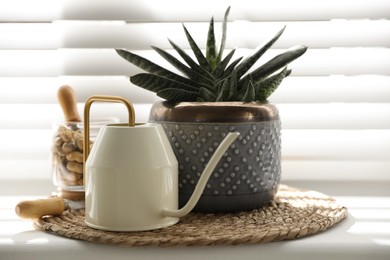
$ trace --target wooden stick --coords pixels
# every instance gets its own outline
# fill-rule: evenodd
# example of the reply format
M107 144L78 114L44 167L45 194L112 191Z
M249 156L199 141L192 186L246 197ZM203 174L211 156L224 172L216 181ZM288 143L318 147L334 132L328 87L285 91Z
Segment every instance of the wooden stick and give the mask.
M77 103L76 96L74 91L70 86L64 85L59 88L57 94L58 101L63 111L65 119L68 122L81 122L81 118L78 112L77 107Z
M66 209L66 205L63 198L57 197L52 197L54 198L43 199L28 201L22 201L17 204L15 208L15 212L19 217L27 219L37 219L43 216L48 215L61 215L64 211Z

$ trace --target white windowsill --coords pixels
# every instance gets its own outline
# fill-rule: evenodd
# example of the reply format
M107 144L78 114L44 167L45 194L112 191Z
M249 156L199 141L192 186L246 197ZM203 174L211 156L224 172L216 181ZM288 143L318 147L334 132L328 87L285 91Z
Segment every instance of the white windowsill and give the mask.
M58 260L65 259L139 259L225 259L286 259L290 260L299 259L341 259L345 260L352 259L390 259L390 182L374 182L370 183L362 182L349 183L345 182L309 182L287 181L283 183L288 185L316 190L336 198L339 202L349 209L349 217L332 228L322 233L296 240L250 245L228 246L192 247L177 247L163 248L149 247L125 248L68 239L40 231L34 230L32 222L19 219L14 213L15 204L21 200L47 196L54 189L50 181L34 181L28 182L18 181L10 182L2 180L0 184L0 259L4 260L13 259L54 259Z

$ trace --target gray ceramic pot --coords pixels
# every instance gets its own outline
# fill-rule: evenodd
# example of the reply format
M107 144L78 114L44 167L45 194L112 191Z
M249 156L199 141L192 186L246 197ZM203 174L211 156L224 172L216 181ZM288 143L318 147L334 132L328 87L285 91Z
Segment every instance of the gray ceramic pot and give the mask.
M204 212L230 212L255 209L261 207L272 200L279 186L281 174L281 158L280 121L278 111L274 105L268 103L216 102L218 103L186 102L173 104L166 102L158 102L152 107L149 121L161 123L171 143L179 164L179 200L180 206L184 205L191 195L202 171L216 148L228 132L236 131L240 133L239 137L231 146L219 163L212 174L202 195L194 210Z

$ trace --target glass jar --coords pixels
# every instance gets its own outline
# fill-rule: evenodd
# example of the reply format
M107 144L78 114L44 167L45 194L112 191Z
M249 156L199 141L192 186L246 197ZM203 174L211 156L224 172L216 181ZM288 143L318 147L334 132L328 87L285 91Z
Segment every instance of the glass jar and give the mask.
M84 199L84 184L83 186L84 176L83 147L84 143L84 122L55 122L52 127L54 132L51 150L51 159L52 179L55 186L56 186L60 196L71 199ZM111 123L117 123L120 121L114 118L109 119L95 120L90 120L90 139L91 147L101 127Z

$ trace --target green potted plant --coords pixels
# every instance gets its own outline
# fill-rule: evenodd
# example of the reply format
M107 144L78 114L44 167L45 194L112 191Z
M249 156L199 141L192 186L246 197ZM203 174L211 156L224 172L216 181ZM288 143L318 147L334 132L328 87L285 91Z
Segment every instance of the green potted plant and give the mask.
M116 50L119 55L131 63L146 71L130 77L130 81L135 85L154 92L166 101L157 102L152 106L149 121L161 123L170 141L179 163L179 199L181 206L188 200L206 163L219 143L228 132L237 131L241 135L225 154L217 166L195 209L199 211L216 212L248 210L261 207L272 200L278 188L281 174L281 149L280 132L281 126L278 109L266 100L290 73L287 65L305 53L307 47L299 45L291 48L254 69L252 67L267 50L279 39L285 28L277 32L275 36L258 47L254 53L244 59L240 57L233 60L235 49L223 56L230 7L226 10L222 25L222 36L219 49L217 49L214 31L214 19L210 19L205 56L183 24L183 28L191 49L196 57L196 62L181 48L169 40L171 45L184 62L164 50L156 47L151 47L179 71L182 75L166 69L140 56L123 49Z

